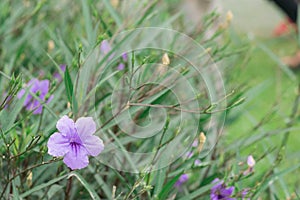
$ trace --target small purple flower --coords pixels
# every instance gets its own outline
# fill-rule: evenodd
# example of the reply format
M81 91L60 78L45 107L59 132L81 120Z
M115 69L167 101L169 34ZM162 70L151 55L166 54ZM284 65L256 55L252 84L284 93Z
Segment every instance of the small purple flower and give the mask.
M192 144L192 147L198 147L198 140L194 140Z
M174 187L178 188L179 189L182 185L183 184L188 181L188 177L189 178L187 174L182 174L179 178L174 185Z
M128 57L127 53L123 53L122 56L123 61L126 62L127 62L128 58Z
M104 55L106 55L111 52L112 49L111 46L107 40L103 40L100 45L100 49L102 53L103 51ZM108 60L111 60L113 58L114 54L113 53L109 56Z
M232 195L234 191L234 187L233 186L229 187L226 186L223 180L219 180L217 177L212 183L216 183L216 185L215 185L211 188L211 192L210 196L211 200L235 200L235 198L231 198Z
M47 100L46 97L49 91L49 84L50 86L49 80L43 80L39 81L38 79L31 79L25 86L31 88L28 90L32 93L35 93L39 98L41 100L47 103L48 103L52 100L53 96L52 94ZM42 112L42 104L29 93L26 97L25 102L24 100L24 105L26 109L26 110L33 111L33 114L41 114ZM17 96L20 100L26 92L26 90L25 89L21 89L17 95Z
M57 79L58 82L61 82L62 80L62 76L59 74L61 73L55 72L53 76L56 80ZM65 72L66 68L66 64L62 64L61 63L60 68L62 71L63 72Z
M248 188L246 188L241 191L241 195L243 200L250 200L250 198L247 198L247 196L249 193L250 189Z
M256 163L256 162L253 157L252 155L249 155L247 159L247 161L248 169L243 172L244 175L247 175L251 173L252 171L253 173L253 169Z
M201 164L201 160L197 159L194 161L194 165L196 166L200 166Z
M47 144L48 148L48 153L53 156L58 156L56 157L64 156L63 162L72 170L85 168L89 164L88 155L96 156L103 151L104 147L103 141L97 136L93 135L96 131L96 124L92 117L81 117L75 122L67 116L64 116L57 122L56 127L59 132L54 133L49 139Z
M255 166L256 162L253 157L252 155L249 155L247 159L247 163L250 168L253 168Z
M188 151L185 155L186 159L190 159L194 154L192 151Z
M125 69L125 64L124 63L120 63L117 67L118 71L119 69L120 71Z
M112 49L108 41L107 40L103 40L100 45L100 49L104 54L108 54L111 50Z

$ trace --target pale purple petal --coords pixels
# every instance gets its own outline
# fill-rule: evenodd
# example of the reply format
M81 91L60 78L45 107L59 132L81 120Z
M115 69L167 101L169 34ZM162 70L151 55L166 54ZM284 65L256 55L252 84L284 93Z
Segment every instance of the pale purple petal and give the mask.
M49 139L47 144L48 148L48 154L52 155L53 156L63 156L71 150L69 143L69 139L68 138L63 136L62 134L58 133L53 133L55 134L51 135Z
M118 70L124 70L125 68L125 67L124 63L120 63L117 67Z
M192 144L192 147L197 147L198 145L198 140L194 140Z
M66 115L64 116L59 120L58 121L56 125L57 128L63 136L71 137L75 132L76 134L75 125L74 121L67 116Z
M110 53L112 48L111 47L108 41L106 40L104 40L101 42L100 49L104 54L105 55ZM113 58L114 54L115 53L111 53L108 59L109 60L111 60Z
M103 141L98 137L94 135L89 135L86 137L83 138L85 139L82 139L83 146L85 147L89 155L94 156L96 156L103 151L104 147Z
M78 145L76 150L72 150L67 153L64 158L63 161L68 167L72 169L72 170L85 168L89 163L88 157L86 149L82 146Z
M91 135L95 133L96 131L96 124L93 119L92 117L82 117L78 119L75 124L76 129L79 136L82 140L83 141L85 137L88 137L88 135Z
M189 159L195 154L191 151L188 151L185 156L188 160Z
M188 175L186 174L182 174L179 179L180 181L184 183L184 182L188 181Z
M47 104L51 102L54 97L54 95L51 95L48 99L46 103L47 103Z
M49 80L43 80L39 82L39 89L41 92L40 98L43 99L43 97L48 93L50 82L49 84Z
M61 63L60 68L64 73L66 69L66 64L62 64Z
M43 107L40 103L38 106L34 108L33 114L41 114L42 112Z
M229 196L227 197L231 196L234 190L234 189L233 185L232 187L226 188L224 188L220 190L220 194L223 196Z
M216 185L215 185L210 189L213 191L217 191L220 187L221 189L223 182L224 184L224 181L217 178L215 179L214 179L212 183L216 183Z
M247 159L247 163L249 167L254 167L256 163L252 155L249 155Z
M53 76L56 80L57 78L58 83L59 82L62 80L62 77L60 73L59 72L55 72ZM66 64L62 64L61 63L60 68L62 71L63 72L65 72L66 68Z
M107 40L103 40L101 43L100 47L101 51L105 54L109 53L111 51L111 47Z
M197 159L194 161L194 165L197 166L201 165L201 160Z
M25 89L21 89L18 93L17 96L19 99L22 98L25 93Z
M127 62L126 61L128 60L128 56L127 53L123 53L122 56L123 61Z
M175 187L179 189L181 187L183 183L187 182L189 177L188 176L187 174L182 174L179 178L174 185Z

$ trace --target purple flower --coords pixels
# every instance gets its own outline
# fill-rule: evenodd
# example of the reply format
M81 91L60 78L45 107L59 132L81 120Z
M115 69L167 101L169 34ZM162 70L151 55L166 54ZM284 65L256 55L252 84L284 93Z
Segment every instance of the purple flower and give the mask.
M104 55L106 55L111 52L112 49L108 41L107 40L103 40L100 45L100 49L102 53L103 51ZM109 56L108 60L111 60L113 58L114 54L113 53Z
M124 63L120 63L117 67L118 71L119 69L120 71L125 69L125 64Z
M111 50L111 47L108 41L107 40L103 40L100 45L100 49L104 54L108 54Z
M85 167L89 164L88 155L96 156L103 151L104 147L103 141L97 136L93 135L96 131L96 124L92 118L93 117L81 117L75 122L67 116L64 116L57 122L56 127L59 132L54 133L49 139L47 144L48 148L48 153L53 156L58 156L56 157L64 156L63 162L70 168L73 170L77 169L81 169Z
M59 74L61 73L55 72L53 76L56 80L57 79L58 82L61 82L62 80L62 76ZM62 64L61 63L60 68L64 73L66 69L66 64Z
M256 163L256 162L253 157L252 155L249 155L247 159L247 161L248 169L242 173L245 175L247 175L251 173L252 171L253 173L253 169Z
M52 94L47 100L46 97L49 91L49 84L50 86L49 80L43 80L39 81L38 79L31 79L25 86L31 88L28 90L32 93L35 93L39 98L41 100L47 103L48 103L52 100L53 96ZM26 110L33 111L33 114L41 114L42 112L42 105L39 100L35 99L29 92L29 95L28 93L24 102L24 106L26 107ZM21 89L17 95L17 96L20 100L26 92L26 90L25 89Z
M192 144L192 147L197 147L198 145L198 140L194 140Z
M197 159L194 161L194 165L196 166L200 166L201 164L201 160Z
M128 60L128 56L127 53L123 53L122 56L123 61L126 62Z
M252 155L249 155L247 159L247 163L250 168L253 168L254 167L256 163Z
M185 155L185 157L186 159L190 159L194 154L192 151L188 151Z
M234 191L234 187L228 187L225 185L223 180L219 180L217 177L212 183L216 183L216 185L215 185L211 188L211 192L210 196L211 200L235 200L235 198L231 198L232 195Z
M247 198L247 195L250 196L248 195L250 190L249 188L246 188L242 190L241 193L242 199L246 200L250 200L250 198Z
M179 189L181 187L183 183L187 182L189 177L188 176L187 174L182 174L179 178L174 185L175 187Z

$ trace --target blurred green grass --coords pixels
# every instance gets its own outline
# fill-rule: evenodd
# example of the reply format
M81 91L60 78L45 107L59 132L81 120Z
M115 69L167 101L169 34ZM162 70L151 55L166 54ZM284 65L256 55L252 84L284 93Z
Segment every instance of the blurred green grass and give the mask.
M246 100L244 104L237 108L242 113L238 118L232 119L236 111L230 112L228 116L225 134L225 143L230 146L234 147L237 138L250 138L263 133L267 131L283 129L289 119L295 99L297 95L298 85L300 74L298 70L292 72L296 79L293 79L280 68L280 58L294 54L297 50L297 44L294 34L289 36L277 38L272 37L268 38L249 39L251 49L240 58L239 64L231 68L233 74L230 82L244 83L248 89L245 94ZM284 131L277 133L259 140L249 146L241 146L235 151L246 157L248 154L259 155L271 148L279 147L284 136ZM300 162L300 152L299 145L300 139L298 130L290 131L290 136L281 162L277 169L282 170L294 166ZM299 190L299 179L292 174L298 174L300 170L298 170L283 176L283 179L279 178L276 183L276 188L273 192L278 194L279 197L291 194ZM255 169L257 175L266 171L274 164L277 151L270 153L270 154L259 161ZM261 126L254 130L252 129L259 124L260 119L267 119L263 126ZM293 127L299 129L299 122L298 117ZM273 111L275 115L269 115ZM298 109L297 116L300 112ZM267 53L265 49L269 49ZM269 55L271 51L273 55ZM247 62L243 61L247 58ZM255 181L250 184L255 184Z
M229 39L239 47L245 45L248 49L241 54L228 58L227 68L228 78L228 92L240 85L245 88L243 96L247 97L245 103L229 111L223 138L219 148L224 149L232 148L228 152L235 155L235 162L244 161L247 155L253 154L258 161L255 171L255 175L242 184L253 187L273 165L276 151L271 152L260 160L257 159L274 147L279 147L285 132L280 132L276 134L259 140L248 146L236 146L236 141L240 138L246 138L250 140L255 136L262 135L265 131L280 130L286 126L296 94L298 82L299 72L293 72L295 79L291 79L291 75L283 70L279 62L280 57L293 54L297 48L297 43L294 35L278 38L254 38L243 34ZM76 67L77 51L79 45L83 44L85 54L95 44L96 38L100 40L109 36L109 32L116 30L120 24L120 19L113 9L109 10L101 6L103 13L93 10L91 0L86 4L81 1L68 4L55 4L59 1L48 2L41 8L41 12L37 14L33 12L39 7L37 1L26 7L22 7L24 2L13 1L9 16L4 12L0 15L10 20L1 25L0 34L10 36L1 38L1 46L3 51L1 55L0 68L7 74L11 75L13 71L17 73L22 72L27 77L39 76L40 69L46 71L46 77L50 78L57 68L51 59L61 63L67 63L74 71ZM280 171L298 165L300 158L298 130L291 131L287 147L281 163L276 167ZM281 199L295 191L299 191L299 181L297 177L299 170L287 174L270 186L271 190ZM142 25L155 25L161 18L170 20L164 26L170 26L173 22L168 12L157 13L155 9L151 9L154 20L145 20ZM276 111L273 117L261 126L252 131L253 127L272 110ZM55 125L55 121L49 117L45 133L49 135ZM24 16L31 16L30 20L23 24L15 26L15 21ZM47 43L51 40L55 42L55 48L47 54ZM95 20L100 16L105 19L107 27ZM7 80L0 76L1 85L6 85ZM138 16L139 12L126 14L130 20L130 14ZM75 17L80 12L84 12L84 17ZM9 32L19 26L21 32L15 31ZM105 189L106 194L110 192L110 187ZM127 22L127 27L136 26ZM7 88L0 87L1 93ZM229 51L234 51L237 47L232 47ZM299 123L295 123L294 128L299 127ZM217 157L221 164L222 156ZM7 6L9 1L0 5ZM113 178L115 172L109 172ZM216 174L222 170L216 169ZM62 87L59 94L63 93ZM56 110L62 110L56 106ZM70 10L73 12L65 12Z

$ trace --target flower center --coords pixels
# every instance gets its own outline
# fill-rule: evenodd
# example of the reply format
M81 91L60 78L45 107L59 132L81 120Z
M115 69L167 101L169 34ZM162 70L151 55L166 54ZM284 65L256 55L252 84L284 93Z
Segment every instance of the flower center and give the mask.
M79 152L81 145L80 143L73 141L71 141L70 144L72 151L75 152L76 157Z

